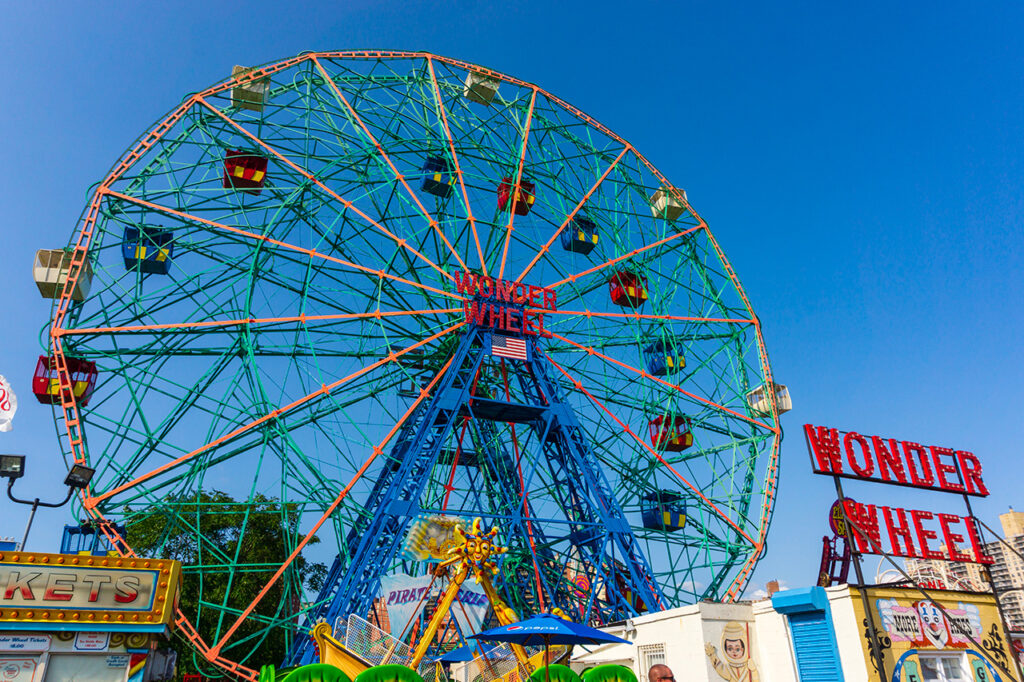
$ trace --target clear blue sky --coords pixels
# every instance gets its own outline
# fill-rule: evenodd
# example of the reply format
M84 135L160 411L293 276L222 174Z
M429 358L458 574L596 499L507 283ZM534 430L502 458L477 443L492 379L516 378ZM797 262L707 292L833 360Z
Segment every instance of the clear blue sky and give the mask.
M1021 388L1024 384L1021 301L1024 296L1024 239L1021 234L1024 108L1023 9L1018 3L955 4L951 3L859 3L854 10L821 4L591 2L447 2L52 3L45 7L7 1L0 24L3 245L0 255L5 315L0 337L0 372L13 381L22 401L13 432L0 435L0 451L29 454L29 474L15 488L22 495L59 495L63 473L50 409L35 403L28 384L50 303L40 298L29 274L34 250L66 245L88 192L135 137L189 93L226 77L232 65L265 63L306 50L362 48L425 50L485 65L540 85L595 117L630 141L676 184L683 187L728 254L761 318L776 378L790 386L796 406L785 418L782 481L768 555L754 576L754 588L775 576L797 586L814 580L827 509L833 496L830 480L811 476L800 426L807 421L975 451L993 494L975 507L987 524L1020 499ZM865 500L956 512L958 499L861 485L847 492ZM63 514L40 512L29 549L55 550ZM0 500L0 535L20 536L28 509Z

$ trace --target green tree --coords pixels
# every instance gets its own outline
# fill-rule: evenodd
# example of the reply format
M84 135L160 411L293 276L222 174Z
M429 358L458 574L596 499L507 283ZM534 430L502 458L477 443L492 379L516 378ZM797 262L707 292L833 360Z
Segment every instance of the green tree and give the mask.
M249 504L240 504L226 493L216 491L166 498L157 510L127 510L129 545L140 555L181 561L183 568L179 605L207 644L217 643L294 549L300 536L298 528L299 512L294 504L282 504L278 499L257 494ZM305 597L305 590L319 591L326 574L326 565L308 561L300 554L222 649L222 655L257 669L265 663L280 664L290 646L297 623L294 614ZM179 631L169 644L178 654L178 676L198 672L210 677L220 677L218 669L196 653Z

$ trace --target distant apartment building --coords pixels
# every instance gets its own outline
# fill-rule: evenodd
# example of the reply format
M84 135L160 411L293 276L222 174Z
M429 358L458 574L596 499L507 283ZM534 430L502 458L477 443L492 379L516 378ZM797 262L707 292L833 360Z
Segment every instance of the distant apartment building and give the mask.
M1024 631L1024 559L1020 558L1024 555L1024 513L1011 510L999 516L1006 544L997 541L986 545L986 552L996 560L989 570L1001 603L1009 628L1014 631Z
M985 544L985 551L995 560L988 570L995 585L1007 624L1012 631L1024 631L1024 558L1024 513L1011 509L999 517L1003 532L1003 541L995 540ZM931 583L937 587L975 591L990 589L985 569L979 564L929 560L907 559L905 563L908 574L920 582Z

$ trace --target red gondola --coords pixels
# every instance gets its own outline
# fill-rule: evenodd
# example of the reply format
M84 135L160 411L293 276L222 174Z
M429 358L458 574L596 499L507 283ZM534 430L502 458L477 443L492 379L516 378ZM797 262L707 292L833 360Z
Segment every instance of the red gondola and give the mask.
M59 377L55 357L39 356L33 379L32 389L39 402L45 404L61 404L61 395ZM65 360L71 383L71 389L76 400L79 405L87 405L92 394L99 374L95 363L80 358L66 357Z
M228 150L225 156L224 165L223 187L239 189L254 194L259 194L264 185L268 163L268 159L265 157L236 150Z
M675 451L682 451L693 445L693 436L691 431L689 418L681 415L661 415L649 421L649 432L652 445L656 450Z
M528 214L535 200L535 183L525 179L521 180L514 200L512 197L514 182L512 177L505 177L499 186L497 192L499 209L507 210L510 200L513 205L513 209L517 215L524 216Z
M644 303L648 297L647 289L648 283L646 278L625 270L616 272L609 280L609 287L611 299L616 305L638 307Z

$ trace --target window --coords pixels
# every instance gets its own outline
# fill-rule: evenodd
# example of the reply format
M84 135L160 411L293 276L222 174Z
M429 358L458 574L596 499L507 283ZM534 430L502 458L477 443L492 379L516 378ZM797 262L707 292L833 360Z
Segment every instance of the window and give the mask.
M638 648L640 656L640 682L649 682L647 678L647 673L651 666L661 664L665 664L666 658L663 644L657 644L655 645L643 645Z
M945 656L933 656L919 655L922 682L954 682L965 681L968 677L964 671L963 655Z

